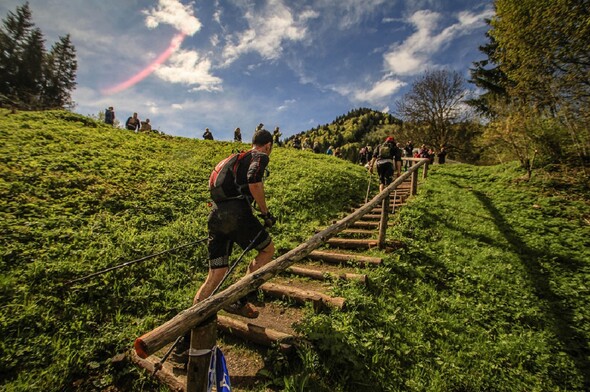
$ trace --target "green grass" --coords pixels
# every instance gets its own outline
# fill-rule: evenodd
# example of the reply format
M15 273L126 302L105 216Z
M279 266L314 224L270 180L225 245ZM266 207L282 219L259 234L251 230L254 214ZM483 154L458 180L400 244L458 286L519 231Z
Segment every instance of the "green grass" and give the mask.
M1 250L0 273L0 337L0 384L7 390L23 391L72 389L97 390L113 384L127 390L156 389L147 376L130 366L121 369L113 367L110 358L130 348L135 338L159 325L190 305L195 292L207 271L205 246L190 247L71 286L63 283L80 276L205 237L208 206L207 180L214 165L237 147L250 148L246 145L137 134L111 128L87 118L66 112L24 112L12 115L0 110L0 237ZM363 169L332 157L277 148L272 153L267 188L270 208L280 221L272 233L279 253L292 248L337 214L364 197L365 175Z
M373 285L366 291L353 286L342 288L339 294L351 299L352 306L347 313L311 316L302 329L314 342L322 363L328 364L315 373L316 386L340 390L431 391L584 391L590 387L590 229L587 221L590 211L588 204L537 191L537 184L524 184L516 181L521 175L514 164L486 168L463 165L435 167L420 188L418 196L398 215L398 225L387 234L406 243L408 248L389 256L385 265L370 275ZM326 379L337 379L336 385L328 385Z
M522 183L516 164L489 167L454 165L433 167L417 196L393 218L398 222L387 234L406 243L406 248L386 255L384 265L369 272L371 284L366 288L353 283L338 283L334 291L347 298L348 308L343 312L309 314L299 328L309 339L288 366L277 352L274 384L287 390L382 391L579 391L590 390L590 235L587 185L579 181L575 187L539 174L535 183ZM70 279L205 237L208 209L206 183L213 165L235 148L236 144L137 134L109 128L88 118L61 111L10 114L0 110L0 389L11 391L103 390L107 388L134 391L163 389L134 366L112 364L110 358L129 349L134 339L187 308L207 269L204 246L190 247L71 286L63 285ZM367 175L362 168L331 157L281 148L273 150L267 187L269 204L280 223L271 231L279 253L290 250L365 196Z

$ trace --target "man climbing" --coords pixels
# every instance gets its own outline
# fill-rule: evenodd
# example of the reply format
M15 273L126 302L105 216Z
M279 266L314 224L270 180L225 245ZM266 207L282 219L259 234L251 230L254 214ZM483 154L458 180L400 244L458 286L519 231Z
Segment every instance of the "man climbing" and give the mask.
M370 172L373 173L373 169L376 164L380 182L380 191L382 191L392 182L394 173L394 164L397 176L401 175L401 165L402 161L401 156L401 152L396 145L394 137L390 136L386 138L384 143L374 150L373 157L369 165Z
M225 200L214 202L208 221L209 238L208 242L209 264L208 276L197 292L193 302L195 304L209 297L225 276L229 269L229 257L231 253L233 244L237 243L242 249L256 249L258 253L248 267L248 273L252 273L272 260L275 249L272 239L266 229L272 227L276 221L270 212L266 203L263 181L263 176L269 161L269 156L272 150L272 135L266 130L262 129L256 132L253 137L251 150L241 156L234 171L235 177L229 174L223 182L224 193L228 195ZM250 318L258 317L259 312L253 305L242 299L223 310ZM175 351L175 357L182 361L186 356L190 340L190 334L186 334L183 343L178 345ZM259 216L264 222L264 227L253 213L252 202L256 203L260 212Z

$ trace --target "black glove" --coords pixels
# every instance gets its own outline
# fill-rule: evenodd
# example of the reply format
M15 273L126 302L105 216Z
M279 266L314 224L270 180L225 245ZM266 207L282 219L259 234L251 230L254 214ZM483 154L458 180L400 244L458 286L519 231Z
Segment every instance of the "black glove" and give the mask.
M269 211L265 214L260 214L259 217L263 219L264 222L264 226L267 228L271 228L276 223L276 219Z

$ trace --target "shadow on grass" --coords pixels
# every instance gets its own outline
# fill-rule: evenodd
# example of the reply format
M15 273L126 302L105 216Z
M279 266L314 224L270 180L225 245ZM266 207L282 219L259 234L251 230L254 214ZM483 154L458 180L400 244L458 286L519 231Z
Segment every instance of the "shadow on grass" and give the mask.
M556 336L561 342L565 351L574 362L579 372L583 377L586 390L590 390L590 362L588 358L590 351L588 342L582 334L576 331L572 311L565 304L565 300L551 289L549 276L537 259L546 255L530 247L522 240L489 198L483 192L472 190L473 193L492 216L496 226L511 246L512 250L519 258L525 267L537 297L546 304L547 320Z

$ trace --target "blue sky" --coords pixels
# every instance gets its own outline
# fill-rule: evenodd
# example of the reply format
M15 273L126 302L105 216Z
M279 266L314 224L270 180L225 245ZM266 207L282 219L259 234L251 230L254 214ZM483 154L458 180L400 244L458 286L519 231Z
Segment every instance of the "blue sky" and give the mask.
M317 0L313 1L259 0L29 0L35 25L43 31L49 47L60 37L69 33L76 48L78 61L77 87L73 94L77 113L97 114L108 106L114 106L117 118L123 122L135 111L141 119L150 118L153 127L171 135L200 138L205 127L209 127L217 140L231 140L235 127L240 127L246 140L250 139L257 124L262 123L270 130L277 126L288 136L329 122L352 109L366 107L395 114L395 104L425 70L439 68L455 70L468 79L472 62L483 58L478 47L486 42L485 34L487 27L484 20L493 16L493 0ZM3 0L0 9L2 19L25 1ZM144 78L131 86L130 80L143 72Z

